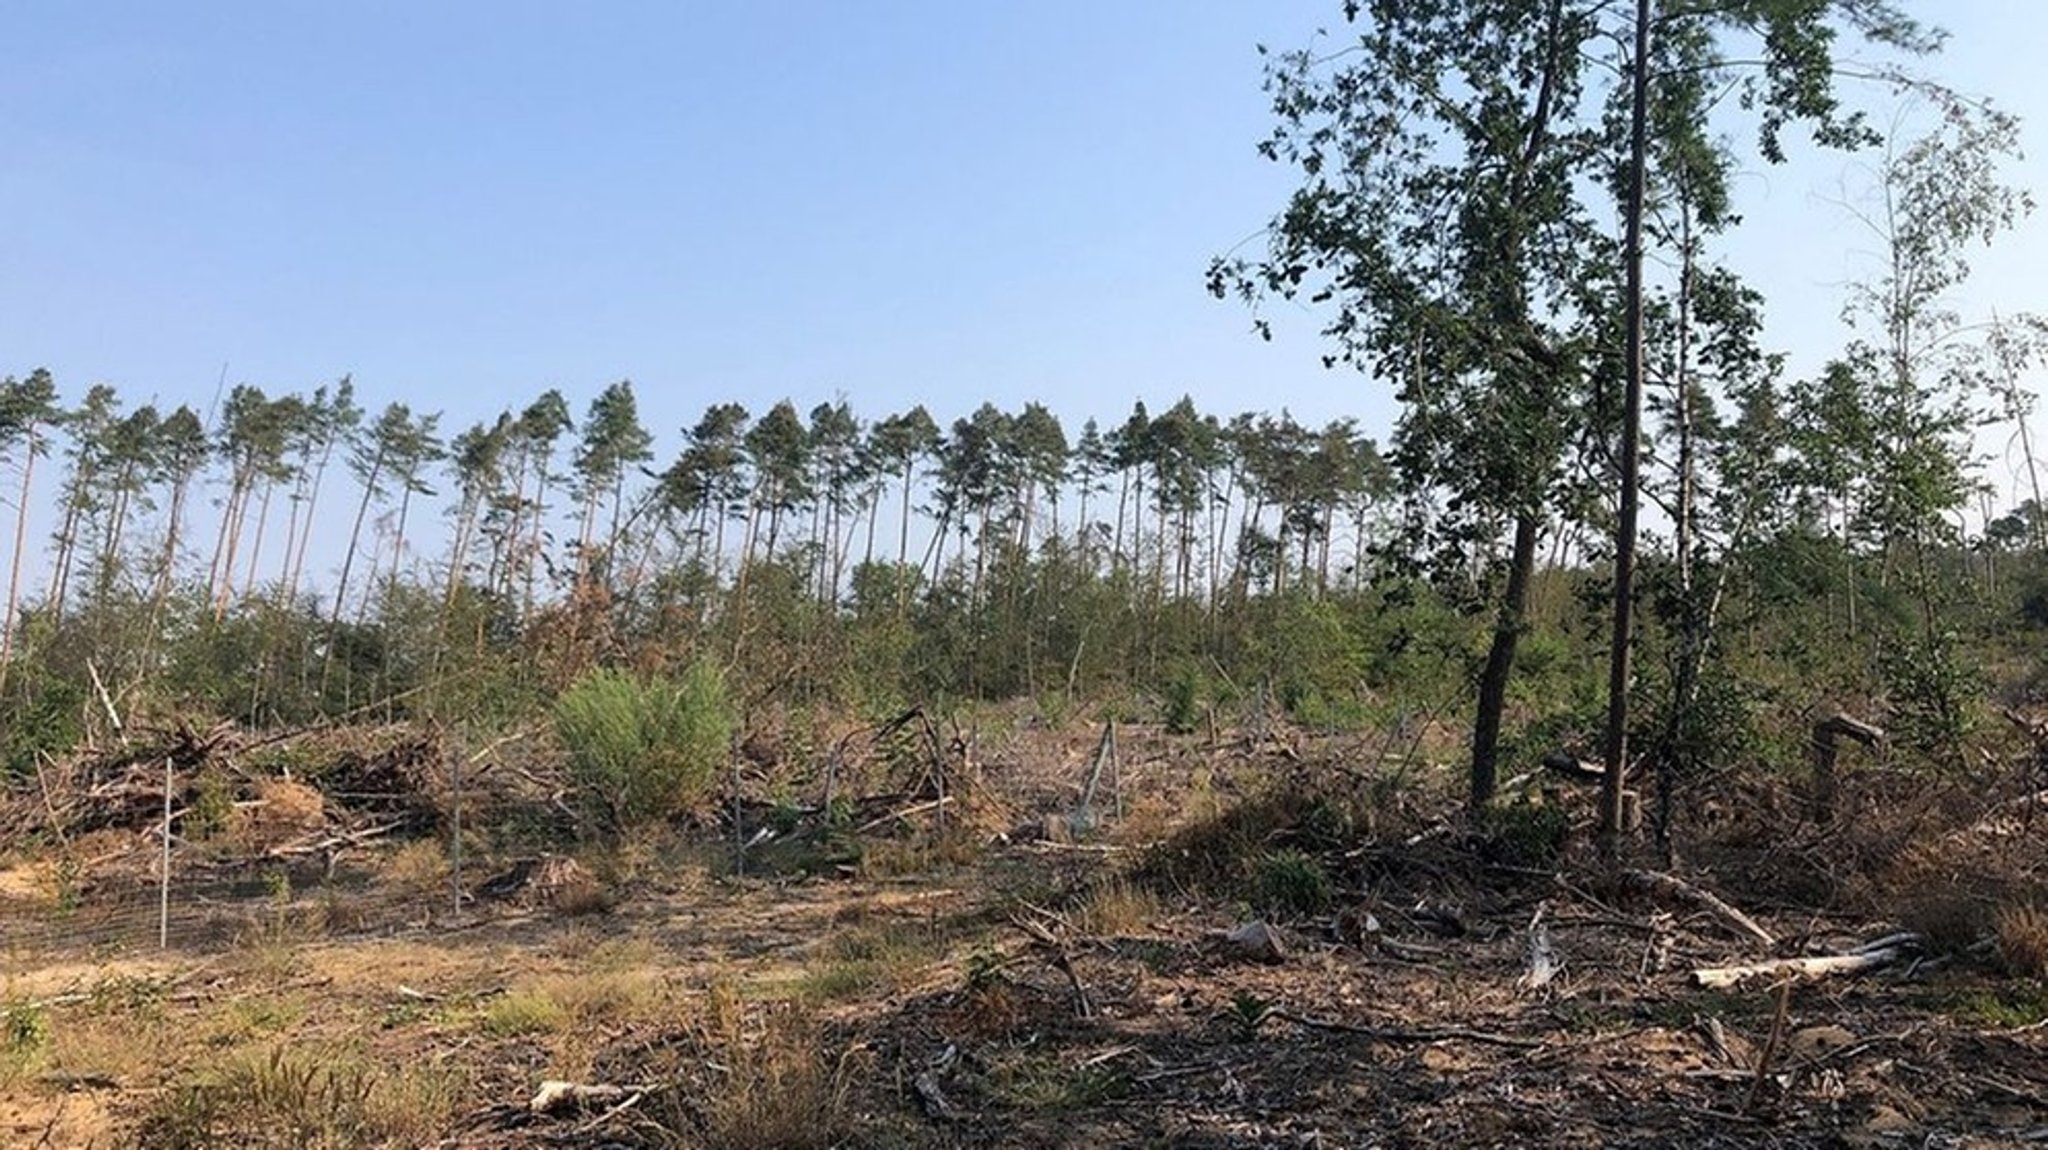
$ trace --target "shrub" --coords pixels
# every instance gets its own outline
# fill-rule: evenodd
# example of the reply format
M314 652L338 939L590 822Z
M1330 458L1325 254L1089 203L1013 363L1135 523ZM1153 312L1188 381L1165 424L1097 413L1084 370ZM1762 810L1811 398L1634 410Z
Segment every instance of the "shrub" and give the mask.
M590 673L562 693L554 709L555 726L568 754L571 774L583 794L588 813L612 830L669 817L694 807L706 796L725 760L736 721L717 667L699 660L679 680L636 676L607 668Z
M1251 879L1253 903L1263 914L1284 916L1303 916L1317 914L1327 909L1334 898L1331 880L1319 861L1304 852L1292 848L1265 853L1254 864Z

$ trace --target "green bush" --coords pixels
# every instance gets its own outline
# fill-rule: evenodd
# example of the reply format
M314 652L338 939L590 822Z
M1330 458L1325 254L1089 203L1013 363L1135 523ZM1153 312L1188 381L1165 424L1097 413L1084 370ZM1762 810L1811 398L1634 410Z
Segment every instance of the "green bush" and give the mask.
M1254 862L1251 876L1252 902L1262 913L1278 916L1305 916L1320 913L1328 908L1334 897L1334 891L1328 875L1319 861L1307 853L1292 848L1265 853Z
M678 680L600 669L583 677L560 696L553 710L557 731L567 751L571 773L582 792L587 812L611 829L668 818L696 806L708 793L727 757L736 720L719 670L700 660Z

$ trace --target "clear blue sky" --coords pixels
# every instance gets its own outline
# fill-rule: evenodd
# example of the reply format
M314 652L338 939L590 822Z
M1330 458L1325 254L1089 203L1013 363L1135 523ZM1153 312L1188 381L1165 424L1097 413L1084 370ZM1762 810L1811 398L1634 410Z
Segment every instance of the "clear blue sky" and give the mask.
M0 12L0 268L0 372L50 366L69 398L104 380L132 400L208 402L220 373L275 390L306 389L352 372L367 407L400 397L460 425L559 385L579 409L605 382L631 377L664 457L706 404L735 398L758 411L786 394L804 406L842 394L869 418L924 401L947 420L987 399L1010 408L1034 398L1077 425L1190 392L1207 411L1289 408L1313 421L1352 413L1383 430L1389 401L1365 379L1321 368L1309 318L1285 313L1274 345L1249 335L1246 310L1203 293L1205 263L1261 226L1290 187L1289 174L1253 154L1269 123L1255 42L1293 48L1339 18L1336 0L1109 0L648 3L17 3ZM1771 297L1774 336L1809 363L1839 344L1839 284L1858 271L1841 217L1820 201L1839 182L1841 162L1829 159L1747 177L1742 190L1753 224L1735 254ZM1953 30L1951 50L1930 69L2048 126L2048 82L2038 59L2048 8L1997 0L1910 4ZM2037 271L2048 259L2039 220L1991 260L1967 307L2048 308Z

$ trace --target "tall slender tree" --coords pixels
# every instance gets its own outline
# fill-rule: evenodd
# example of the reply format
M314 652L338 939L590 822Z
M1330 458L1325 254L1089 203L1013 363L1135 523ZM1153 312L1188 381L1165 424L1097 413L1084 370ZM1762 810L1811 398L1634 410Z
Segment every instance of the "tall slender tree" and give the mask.
M24 380L10 376L0 381L0 453L12 457L20 471L13 552L10 562L4 613L0 613L0 689L4 689L13 655L23 554L25 550L33 487L34 462L48 447L47 431L61 416L53 377L46 369L37 368Z

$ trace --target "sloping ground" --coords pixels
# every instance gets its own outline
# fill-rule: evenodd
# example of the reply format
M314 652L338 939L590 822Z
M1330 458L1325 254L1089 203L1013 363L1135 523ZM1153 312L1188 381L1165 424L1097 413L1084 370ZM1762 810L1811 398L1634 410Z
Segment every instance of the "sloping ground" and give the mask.
M861 817L857 854L838 833L808 866L801 837L776 839L792 871L844 877L718 879L689 843L646 845L578 867L537 861L451 918L444 877L418 876L420 845L372 844L342 863L386 915L340 918L311 881L263 894L247 929L171 948L10 941L0 952L0 1144L34 1146L877 1146L1989 1146L2048 1140L2048 989L1998 973L1972 935L1864 977L1710 992L1691 985L1694 967L1843 949L1894 929L1868 897L1806 900L1793 892L1843 886L1815 828L1724 840L1691 877L1757 917L1769 947L1718 915L1602 875L1588 859L1544 856L1552 821L1526 811L1490 838L1466 839L1411 780L1395 791L1330 758L1323 774L1280 756L1302 787L1262 796L1231 783L1276 775L1274 758L1133 741L1131 762L1145 784L1124 821L1079 844L992 832L960 811L941 835L935 810ZM1910 834L1894 866L1933 876L1940 858L1963 859L1978 887L1951 876L1926 892L1992 890L2007 900L2040 874L2038 829L1999 818ZM1024 827L1075 809L1090 739L1066 733L1036 773L1014 745L976 777ZM540 1113L528 1103L549 1079L600 1089ZM1275 944L1226 936L1259 914L1276 924ZM603 898L556 899L592 874L604 875ZM49 898L46 875L12 893L24 907ZM1531 977L1539 938L1553 975Z

